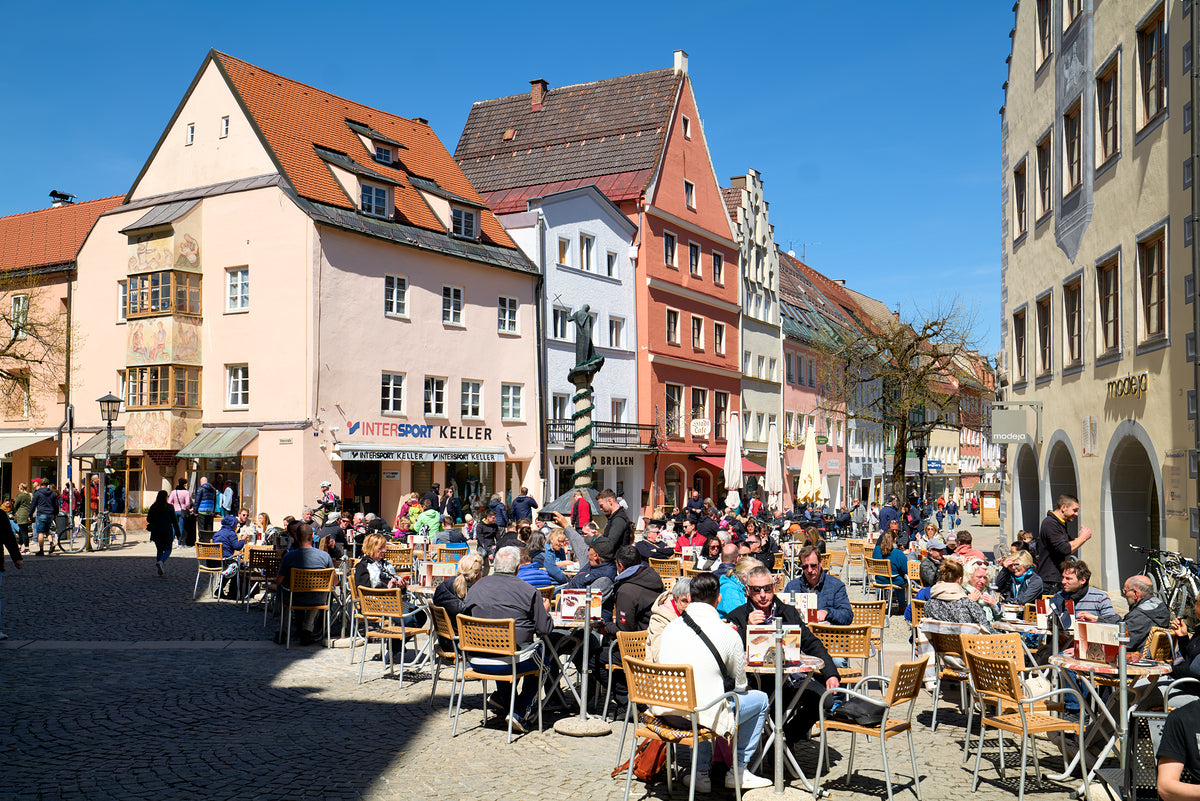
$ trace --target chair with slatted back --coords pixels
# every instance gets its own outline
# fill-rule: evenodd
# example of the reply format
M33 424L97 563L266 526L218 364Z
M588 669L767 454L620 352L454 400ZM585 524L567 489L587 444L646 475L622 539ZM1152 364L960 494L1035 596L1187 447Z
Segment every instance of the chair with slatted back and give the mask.
M468 554L468 547L465 543L458 545L449 545L443 544L436 546L436 548L433 561L439 563L456 563Z
M487 682L510 682L510 699L508 719L508 742L512 743L512 730L518 679L535 675L537 682L538 732L542 730L543 689L542 684L543 659L540 641L536 639L520 650L516 643L514 618L496 619L477 618L461 614L457 618L460 651L468 661L462 674L463 688L459 692L455 709L452 736L456 736L457 726L467 679L482 680L484 700L484 723L487 715ZM502 674L480 671L470 665L472 656L501 661L510 666L511 672ZM520 669L523 662L534 667Z
M648 565L662 578L673 577L677 577L681 574L682 566L680 560L675 558L662 559L652 558L648 558Z
M284 597L284 610L281 616L281 635L286 631L286 647L290 649L290 638L291 628L290 621L292 612L315 610L325 612L325 645L329 648L330 628L330 604L333 586L336 579L336 572L334 568L313 569L291 568L288 585L280 590ZM295 597L301 594L317 594L324 595L324 602L295 605Z
M284 552L276 550L270 546L247 546L243 549L246 562L245 572L246 590L243 600L248 614L253 589L256 585L263 588L264 626L266 623L268 600L273 590L273 583L279 574L279 568Z
M610 705L615 671L623 670L623 660L626 655L638 659L645 659L648 632L644 630L632 632L618 632L617 637L610 646L609 655L609 672L605 700L603 710L603 715L606 719ZM623 728L621 741L618 748L618 762L623 749L625 730ZM625 726L629 726L630 718L630 705L627 701L626 709ZM613 660L613 649L616 649L619 659Z
M872 627L871 646L879 661L879 672L882 672L882 635L888 621L887 609L883 600L874 601L850 601L853 614L852 624L866 624Z
M820 565L823 572L828 572L830 569L832 558L830 550L820 554L819 553Z
M357 588L360 613L367 623L364 634L365 641L360 662L359 684L361 684L370 641L377 639L380 643L380 656L386 661L390 675L395 675L395 667L397 660L400 665L399 682L403 684L405 663L404 656L404 644L422 634L429 635L429 626L406 625L405 617L413 612L405 607L403 597L403 590L399 588L373 588L362 586ZM394 642L401 644L398 657L384 645Z
M854 681L865 675L872 652L871 640L872 630L869 625L860 623L842 626L823 623L811 623L809 628L821 641L832 658L862 660L862 669L839 668L839 677L842 682Z
M465 664L459 647L458 635L455 629L454 622L445 608L433 605L430 610L434 625L433 644L434 657L433 658L430 703L431 709L442 667L447 660L451 662L453 670L450 703L448 707L448 717L453 716L456 694L459 688L460 674Z
M664 591L669 592L673 589L673 587L680 577L663 577L662 580Z
M856 566L862 569L863 578L860 583L865 593L867 586L865 568L865 548L867 543L866 539L846 539L846 561L844 582L849 586L853 581L853 570Z
M917 560L909 560L907 567L907 577L909 597L915 597L916 593L922 589L923 585L920 574L920 570L921 562Z
M985 633L983 627L973 624L946 623L924 617L918 629L918 640L926 643L934 656L934 669L933 710L930 730L937 731L938 704L942 681L958 681L961 689L963 712L967 709L967 696L970 691L970 679L962 652L961 635L963 631L973 634Z
M1170 630L1160 627L1152 627L1146 641L1143 658L1164 662L1171 664L1174 660L1174 646Z
M900 734L906 734L912 763L914 788L918 801L922 799L920 786L919 773L912 736L912 717L929 658L927 654L918 661L897 663L894 667L890 678L882 676L863 677L853 688L839 687L825 691L825 696L841 696L845 699L854 698L885 706L886 710L879 726L867 726L856 723L827 718L824 702L819 706L821 739L818 751L818 764L814 779L814 801L820 797L820 782L823 765L828 763L828 732L843 731L852 733L846 778L847 789L853 774L853 762L857 735L879 738L888 800L893 799L892 780L887 755L887 740ZM886 681L887 691L882 699L870 697L863 688L866 682ZM892 717L892 710L907 703L903 717Z
M1037 734L1075 732L1078 743L1083 743L1087 712L1081 694L1065 682L1057 689L1038 696L1028 697L1018 676L1017 663L1002 656L990 657L968 647L964 655L974 690L983 701L995 704L999 711L994 715L983 714L973 775L972 792L977 790L986 728L997 729L998 740L1006 732L1021 735L1021 766L1018 801L1023 801L1029 742ZM1074 697L1079 704L1078 720L1070 721L1036 709L1038 703L1060 696ZM1085 801L1090 801L1086 747L1078 753ZM1041 773L1034 740L1034 768L1036 781L1041 784ZM1004 759L1001 745L999 765L1000 775L1004 777Z
M1034 678L1049 678L1047 674L1056 669L1048 666L1034 664L1023 643L1020 635L1016 633L1001 633L997 634L963 634L959 637L964 654L968 649L981 656L992 658L1002 658L1010 661L1017 667L1018 677L1023 683ZM968 709L967 740L964 744L964 763L969 755L969 741L975 704ZM1033 706L1034 711L1062 711L1061 704L1050 704L1042 700ZM1004 707L997 710L999 712L1016 712L1015 707ZM973 699L980 699L975 687L971 685ZM986 712L981 707L981 715Z
M197 574L193 592L193 600L195 600L198 590L200 575L207 575L211 586L215 578L218 582L217 597L219 601L225 580L224 571L225 569L222 544L217 543L196 542Z
M914 599L911 603L911 627L910 638L912 646L913 659L917 658L917 634L921 621L924 617L925 600Z
M903 595L904 587L898 587L893 582L892 562L888 559L876 559L864 555L864 560L870 590L875 592L876 599L880 599L886 596L888 610L892 609L894 594L898 588ZM885 614L884 625L887 625L887 614Z
M413 550L411 546L390 543L385 546L385 552L384 559L392 564L397 572L401 572L412 573L414 568L413 555Z
M682 575L686 577L694 577L706 573L711 573L712 571L691 567L683 567L681 571Z
M827 552L828 560L828 565L824 567L825 570L836 575L840 578L845 572L845 568L847 557L847 552L843 550L831 550Z
M1036 603L1027 603L1024 605L1022 617L1023 621L1027 623L1037 623Z
M736 692L725 693L703 706L699 706L696 697L693 666L684 664L674 665L653 663L627 656L623 661L629 692L629 700L635 711L638 706L643 707L640 722L632 738L626 780L625 801L629 799L633 772L634 754L639 739L653 739L668 743L667 771L668 794L673 792L672 768L676 746L685 745L693 748L717 737L717 733L699 724L698 713L714 705L732 701L734 726L730 741L737 743L738 696ZM697 760L692 759L689 786L689 801L695 800ZM741 800L741 771L734 769L736 799ZM653 715L650 708L665 708L675 713L665 716ZM687 729L676 724L675 718L685 718L690 725Z
M545 600L553 601L556 587L552 585L550 586L537 588L542 598Z
M772 576L774 583L774 591L777 593L782 593L789 579L786 573L774 573Z

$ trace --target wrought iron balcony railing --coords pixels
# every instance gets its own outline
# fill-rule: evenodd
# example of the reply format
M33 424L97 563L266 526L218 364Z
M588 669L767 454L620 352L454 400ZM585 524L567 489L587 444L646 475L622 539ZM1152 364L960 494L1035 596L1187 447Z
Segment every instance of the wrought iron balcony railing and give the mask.
M594 444L596 448L619 449L653 449L657 447L657 427L650 424L620 423L601 421L595 421L593 431ZM547 423L547 432L549 447L571 447L574 442L574 423L569 419L549 419Z

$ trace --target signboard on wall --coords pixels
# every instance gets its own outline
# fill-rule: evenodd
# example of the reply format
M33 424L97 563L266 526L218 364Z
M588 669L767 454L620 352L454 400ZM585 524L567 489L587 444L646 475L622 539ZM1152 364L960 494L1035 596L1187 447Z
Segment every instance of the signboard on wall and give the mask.
M711 431L712 424L710 419L697 418L690 421L690 433L693 438L700 437L708 437Z
M1028 432L1026 412L1022 409L1002 409L994 408L992 412L991 429L991 443L1000 445L1011 444L1025 444L1034 445L1033 439Z
M1094 415L1085 415L1081 421L1081 436L1080 440L1081 446L1080 451L1082 457L1094 457L1098 456L1099 445L1098 422L1098 418Z
M387 449L364 447L342 447L339 452L342 459L348 461L411 461L456 462L505 462L505 455L501 452L475 451L459 451L445 450L435 451Z

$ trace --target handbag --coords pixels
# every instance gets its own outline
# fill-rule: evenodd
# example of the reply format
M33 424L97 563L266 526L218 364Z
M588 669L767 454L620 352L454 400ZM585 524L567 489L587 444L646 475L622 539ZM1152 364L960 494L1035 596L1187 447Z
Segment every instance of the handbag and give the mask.
M716 661L722 676L724 692L728 693L734 691L736 687L736 683L714 645L692 618L685 611L681 616L685 622L696 634L707 647Z
M859 698L847 697L836 694L826 696L823 703L827 717L849 723L869 728L876 728L881 725L889 707L884 704Z
M665 741L646 738L639 743L635 751L633 759L633 769L634 775L644 782L651 782L665 769L668 749ZM628 771L629 764L628 760L614 768L611 774L613 779Z

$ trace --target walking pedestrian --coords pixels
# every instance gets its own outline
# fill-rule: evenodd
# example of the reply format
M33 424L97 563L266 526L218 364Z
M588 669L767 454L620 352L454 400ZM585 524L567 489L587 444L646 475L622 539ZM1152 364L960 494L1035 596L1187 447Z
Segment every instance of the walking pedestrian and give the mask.
M58 508L58 495L51 483L47 482L41 484L32 496L32 504L34 515L34 531L37 535L38 543L38 556L44 555L45 542L49 542L50 554L56 550L56 538L52 532L52 524Z
M16 569L23 569L23 560L13 527L5 508L0 508L0 543L4 544L0 551L0 587L2 587L5 565L3 550L7 550ZM8 639L8 635L3 632L2 617L0 617L0 641ZM11 507L11 502L6 502L5 506Z
M176 532L175 525L175 513L168 499L168 494L166 490L159 490L154 502L148 510L146 516L146 527L150 534L150 539L155 545L157 550L155 567L158 575L164 576L164 565L171 551Z
M26 483L21 483L17 494L14 500L14 509L13 518L18 526L18 540L23 554L29 554L30 535L30 517L32 509L32 496Z
M191 494L186 487L186 478L179 478L176 487L168 496L168 501L174 512L173 524L175 537L178 547L184 547L186 542L184 523L186 515L190 512L192 504Z

